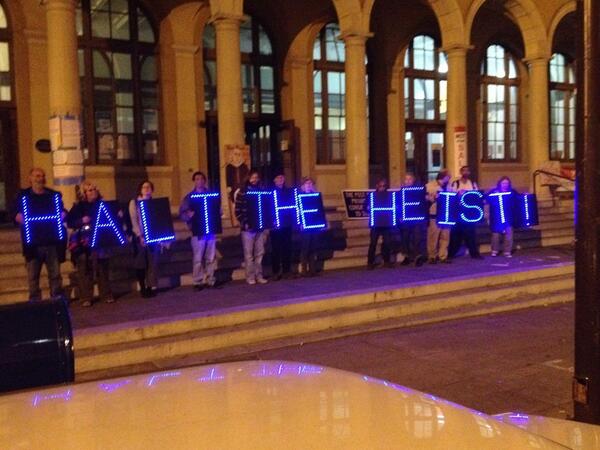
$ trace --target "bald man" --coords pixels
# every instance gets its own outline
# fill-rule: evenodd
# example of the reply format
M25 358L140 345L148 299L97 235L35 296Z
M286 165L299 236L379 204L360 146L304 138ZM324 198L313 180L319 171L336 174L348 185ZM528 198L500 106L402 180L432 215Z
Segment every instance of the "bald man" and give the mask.
M29 301L34 302L42 299L42 293L40 287L40 275L43 264L45 265L48 275L50 290L50 295L52 299L63 298L62 281L60 270L60 263L65 261L66 245L66 229L64 233L65 239L57 243L48 245L27 244L22 238L23 254L25 258L28 277ZM20 191L16 203L14 221L21 226L23 225L23 213L20 199L24 196L32 198L36 196L52 195L58 192L46 187L46 178L44 170L40 168L34 168L30 170L29 179L30 187ZM63 220L65 215L61 198L60 204Z

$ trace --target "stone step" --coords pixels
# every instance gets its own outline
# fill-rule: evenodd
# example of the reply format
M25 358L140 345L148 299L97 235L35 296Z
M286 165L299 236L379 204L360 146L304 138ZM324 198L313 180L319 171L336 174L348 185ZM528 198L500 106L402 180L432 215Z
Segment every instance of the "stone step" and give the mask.
M119 330L83 330L75 335L76 359L76 372L82 373L141 363L217 349L248 344L291 336L303 335L386 320L484 304L534 298L547 303L559 293L562 302L572 300L574 280L571 266L567 265L560 268L545 269L482 278L481 280L454 281L358 294L350 293L327 299L293 302L284 305L270 306L191 317L175 322L156 324L133 324Z

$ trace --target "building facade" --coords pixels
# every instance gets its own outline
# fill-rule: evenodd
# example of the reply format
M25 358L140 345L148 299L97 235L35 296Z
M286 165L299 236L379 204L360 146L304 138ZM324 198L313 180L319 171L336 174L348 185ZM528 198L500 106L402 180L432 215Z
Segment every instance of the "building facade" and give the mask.
M228 192L227 165L238 165L244 158L266 178L283 169L292 183L309 174L332 203L341 203L340 191L345 188L367 189L379 175L389 177L392 186L398 186L408 170L425 182L444 166L457 176L459 167L468 163L482 187L491 187L501 175L509 175L518 189L532 188L532 173L552 162L568 167L575 159L575 0L211 0L192 2L177 0L0 0L0 212L6 210L19 185L25 185L31 167L45 168L51 182L70 179L61 164L83 164L85 176L98 184L106 198L131 198L139 181L152 179L157 195L170 197L174 206L191 187L191 174L199 168L207 173L215 188ZM36 150L36 141L50 138L49 119L55 116L78 117L82 132L81 146L67 156ZM73 198L72 186L61 186L68 203Z

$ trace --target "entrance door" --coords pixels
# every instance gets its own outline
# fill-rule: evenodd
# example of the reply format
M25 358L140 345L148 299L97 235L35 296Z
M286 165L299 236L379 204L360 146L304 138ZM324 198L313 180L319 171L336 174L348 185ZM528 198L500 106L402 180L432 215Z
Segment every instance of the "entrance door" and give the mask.
M17 146L16 133L16 115L14 109L0 109L0 222L10 221L8 211L13 200L17 194L18 186Z
M405 136L406 166L407 172L413 172L416 176L419 182L424 183L434 179L439 171L444 167L445 163L444 128L439 126L421 125L423 126L408 126Z
M281 159L279 154L277 138L277 128L272 123L266 122L245 121L246 137L246 144L250 146L251 162L252 168L259 171L263 182L270 183L274 177L274 172L281 169Z

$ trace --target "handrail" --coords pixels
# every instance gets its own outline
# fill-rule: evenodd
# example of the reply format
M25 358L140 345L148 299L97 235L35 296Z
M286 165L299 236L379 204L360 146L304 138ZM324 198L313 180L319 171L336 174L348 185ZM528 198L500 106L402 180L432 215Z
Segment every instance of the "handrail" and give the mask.
M533 172L533 186L534 194L537 194L536 189L537 191L537 187L536 178L541 174L563 179L573 183L575 183L576 180L573 178L559 174L558 174L540 169L539 169Z

